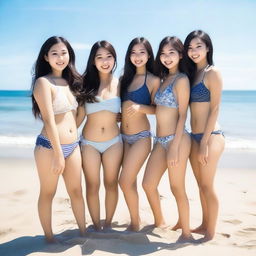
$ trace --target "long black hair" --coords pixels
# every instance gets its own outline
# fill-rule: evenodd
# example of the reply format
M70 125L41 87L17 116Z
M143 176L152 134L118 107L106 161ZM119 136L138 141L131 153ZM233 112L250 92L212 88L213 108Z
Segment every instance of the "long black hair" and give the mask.
M136 73L136 68L132 63L130 59L130 57L133 47L137 44L143 44L146 49L149 56L149 58L146 64L146 70L152 73L153 73L154 69L154 56L152 48L148 40L143 37L137 37L132 40L129 45L126 53L125 60L124 70L123 74L120 78L121 94L122 99L124 95L132 81Z
M195 30L188 34L188 35L185 40L184 45L184 51L185 51L184 55L184 59L186 67L186 72L189 78L191 86L193 85L195 77L196 71L196 64L189 58L188 53L190 43L194 38L198 38L202 40L205 44L208 49L207 56L207 61L209 65L213 65L213 47L212 42L208 34L205 32L201 30Z
M115 70L116 66L116 57L117 59L116 53L114 48L108 41L102 40L103 41L98 41L92 46L87 63L86 69L83 75L82 89L79 97L78 98L79 104L82 105L86 102L95 102L97 101L95 97L97 95L100 84L100 81L99 72L95 65L95 57L97 52L99 48L103 48L110 52L110 54L114 57L115 63L112 72Z
M179 62L178 67L179 71L181 72L185 72L183 57L184 55L184 47L182 42L178 37L174 36L170 37L171 36L167 36L161 41L159 47L155 60L155 75L163 79L169 74L169 70L163 65L160 59L161 54L163 50L163 47L167 45L167 44L171 44L172 46L182 57Z
M80 83L81 85L81 77L76 70L75 65L75 55L74 51L68 41L62 37L55 36L48 38L42 46L40 50L39 54L35 63L32 70L32 84L31 88L32 106L32 111L36 119L37 117L41 118L40 110L38 105L33 95L36 80L40 77L44 76L52 72L52 69L49 63L45 60L45 56L47 56L49 51L52 46L59 43L63 43L66 47L68 51L69 55L69 62L66 68L62 71L62 76L68 83L70 89L74 95L78 94Z

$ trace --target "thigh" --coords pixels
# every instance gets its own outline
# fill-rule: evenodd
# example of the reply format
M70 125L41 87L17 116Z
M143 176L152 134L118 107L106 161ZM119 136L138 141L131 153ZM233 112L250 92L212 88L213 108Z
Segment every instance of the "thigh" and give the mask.
M120 177L120 178L130 182L134 182L136 179L137 175L141 168L148 155L150 152L151 142L151 138L144 138L139 140L129 147L129 148L125 154L122 165L122 171Z
M34 151L34 154L38 173L40 182L41 190L48 191L53 194L56 190L59 177L59 175L58 174L54 174L52 170L53 154L53 150L42 147L36 147Z
M145 172L143 180L143 183L150 184L154 185L152 186L156 186L159 184L160 180L164 173L167 168L166 154L166 150L158 143L156 144L155 144L153 149L151 153L147 163Z
M123 144L119 142L113 145L104 152L102 156L102 160L104 175L104 180L107 181L111 182L112 181L117 181L120 168L123 156Z
M191 147L190 154L189 158L192 169L195 177L197 181L197 183L200 183L200 168L201 166L198 160L198 157L199 145L192 137L191 140Z
M178 164L176 167L168 168L168 172L171 186L172 185L176 185L181 184L179 185L184 185L185 181L185 175L187 166L187 162L189 157L191 146L191 140L189 135L185 133L184 133L181 140L179 148L179 159Z
M64 178L67 189L72 188L80 188L81 184L81 175L82 165L81 158L81 154L79 145L65 161L65 168L63 174L63 178Z
M101 159L101 155L96 149L89 145L84 145L86 146L82 146L81 155L82 153L82 163L83 171L85 176L86 184L99 184L100 182L100 175Z
M212 187L217 168L217 165L221 155L224 149L225 141L224 137L221 135L216 135L212 134L209 139L208 146L208 160L206 165L205 166L201 166L201 170L200 174L202 185L208 185Z

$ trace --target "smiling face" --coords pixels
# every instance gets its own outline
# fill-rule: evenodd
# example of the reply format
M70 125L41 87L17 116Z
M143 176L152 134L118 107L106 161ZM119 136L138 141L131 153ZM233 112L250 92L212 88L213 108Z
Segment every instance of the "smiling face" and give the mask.
M178 65L181 58L181 56L177 50L173 47L171 43L167 43L169 44L164 45L161 51L160 56L160 60L163 65L169 70L174 69L172 68L177 68Z
M146 65L147 62L149 58L149 55L144 45L144 44L141 43L139 44L134 45L131 51L130 58L130 60L134 66L138 68L143 66Z
M106 49L104 48L99 48L96 53L94 61L95 63L95 65L98 71L102 73L111 73L113 69L115 62L114 56Z
M68 64L70 59L68 50L65 44L61 42L60 43L54 44L50 49L47 55L45 55L45 59L49 64L54 72L61 72L66 68Z
M207 56L207 53L209 50L205 43L200 39L201 38L196 37L191 40L191 41L188 48L188 55L191 60L195 63L197 64L201 62L206 60Z

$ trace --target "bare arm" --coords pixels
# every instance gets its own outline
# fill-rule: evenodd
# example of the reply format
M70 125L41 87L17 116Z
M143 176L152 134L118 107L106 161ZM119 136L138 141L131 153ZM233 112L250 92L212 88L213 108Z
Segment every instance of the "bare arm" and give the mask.
M78 129L79 127L82 123L83 122L86 115L85 108L84 106L79 106L77 110L76 119L76 124Z
M212 131L214 130L216 123L219 111L219 109L221 101L222 85L222 81L220 73L215 69L211 69L207 75L207 85L210 92L211 97L210 102L210 111L208 117L206 126L203 137L201 143L203 143L207 144Z
M202 165L206 165L208 160L208 142L211 135L211 132L214 130L216 123L219 111L219 108L221 100L222 84L222 80L219 72L215 69L211 69L208 73L206 77L206 83L210 92L211 97L210 102L210 109L203 137L200 143L199 153L198 156L198 160Z
M189 85L189 81L187 77L180 77L176 83L175 87L176 93L176 97L179 105L178 110L178 118L176 127L175 136L173 140L170 144L169 146L170 156L170 161L172 162L167 163L172 166L176 166L178 163L178 153L180 144L184 131L185 121L186 123L187 112L189 101L190 89Z
M36 82L35 87L33 94L39 107L43 122L46 130L47 136L51 143L53 149L54 155L54 163L53 170L54 172L59 174L63 172L65 163L63 154L60 143L59 136L57 128L55 121L54 114L52 106L52 93L51 89L47 80L43 78L39 78Z

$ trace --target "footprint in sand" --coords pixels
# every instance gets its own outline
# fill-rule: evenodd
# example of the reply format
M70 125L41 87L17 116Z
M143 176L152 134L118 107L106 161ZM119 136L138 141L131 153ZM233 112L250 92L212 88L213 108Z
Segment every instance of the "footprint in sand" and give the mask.
M231 236L231 235L227 233L220 233L220 235L225 236L223 237L230 238Z
M250 231L255 232L256 230L256 228L247 228L243 229L246 231Z
M0 232L0 236L3 236L8 234L12 232L13 232L15 231L11 228L7 229L1 229Z
M242 221L236 219L232 219L230 220L224 220L223 222L232 224L237 225L238 225L242 223Z
M255 237L256 228L254 228L248 227L250 228L245 228L236 232L236 235L243 236L243 237L246 236L253 236Z
M12 195L19 196L24 195L26 192L26 190L18 190L14 192L13 191Z

